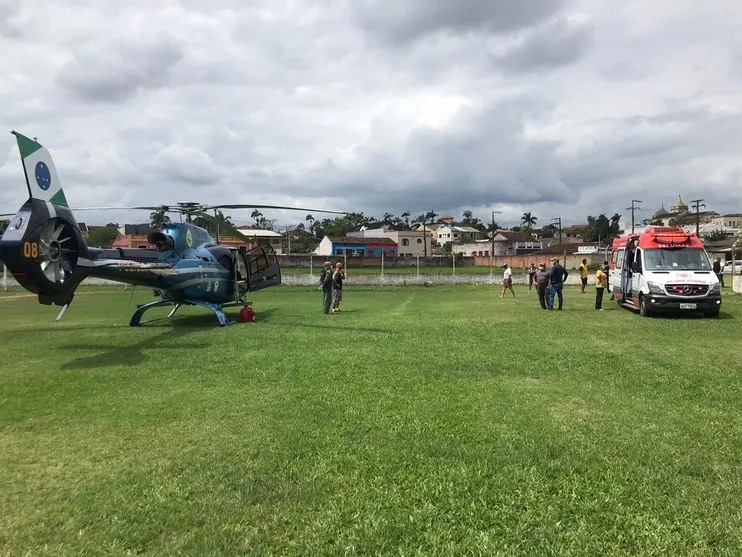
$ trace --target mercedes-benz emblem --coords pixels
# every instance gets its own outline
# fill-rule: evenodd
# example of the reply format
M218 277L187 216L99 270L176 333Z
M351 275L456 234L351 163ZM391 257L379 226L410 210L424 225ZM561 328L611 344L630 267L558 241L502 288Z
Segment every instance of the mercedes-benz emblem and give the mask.
M686 295L687 294L691 293L692 289L693 288L687 285L683 287L683 291Z

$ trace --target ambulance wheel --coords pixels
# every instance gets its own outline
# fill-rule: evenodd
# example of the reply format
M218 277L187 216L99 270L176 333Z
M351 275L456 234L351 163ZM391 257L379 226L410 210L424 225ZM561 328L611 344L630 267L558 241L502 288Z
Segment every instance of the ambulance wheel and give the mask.
M646 301L644 296L640 296L640 303L639 307L640 315L644 317L648 317L651 316L651 311L648 309Z

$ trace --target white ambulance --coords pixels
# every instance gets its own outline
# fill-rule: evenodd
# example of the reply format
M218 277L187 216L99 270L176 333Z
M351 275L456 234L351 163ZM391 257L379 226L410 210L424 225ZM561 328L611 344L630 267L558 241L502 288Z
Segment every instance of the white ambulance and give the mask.
M679 312L700 312L709 317L718 317L721 305L721 295L720 284L701 241L695 234L687 233L680 227L653 227L640 234L633 234L614 239L609 274L609 288L619 304L639 311L643 317L658 313Z

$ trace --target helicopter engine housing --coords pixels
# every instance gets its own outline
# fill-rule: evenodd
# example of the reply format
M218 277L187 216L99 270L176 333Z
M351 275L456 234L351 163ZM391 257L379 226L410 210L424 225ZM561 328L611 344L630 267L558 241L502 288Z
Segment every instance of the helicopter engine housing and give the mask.
M80 257L90 257L81 232L69 208L30 199L11 220L9 225L0 239L0 258L8 268L21 286L37 294L42 304L66 305L70 303L77 287L87 274L86 270L78 265Z

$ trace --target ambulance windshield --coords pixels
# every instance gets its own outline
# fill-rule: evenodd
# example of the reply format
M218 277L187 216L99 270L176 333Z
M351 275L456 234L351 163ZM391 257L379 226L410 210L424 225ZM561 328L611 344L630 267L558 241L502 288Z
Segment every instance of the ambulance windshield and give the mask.
M708 257L704 249L697 248L665 248L661 249L644 249L645 268L647 271L694 270L710 271L711 267Z

